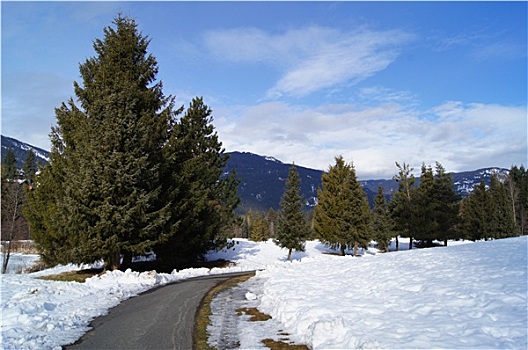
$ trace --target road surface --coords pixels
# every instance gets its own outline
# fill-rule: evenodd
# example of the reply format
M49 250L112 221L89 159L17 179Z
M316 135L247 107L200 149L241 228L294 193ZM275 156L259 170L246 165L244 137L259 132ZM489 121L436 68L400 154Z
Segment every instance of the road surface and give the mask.
M247 273L218 275L195 278L181 281L158 288L127 300L110 310L107 315L96 319L91 323L92 329L73 345L65 347L66 349L172 349L191 350L195 314L200 303L205 294L214 286L232 277L247 274Z

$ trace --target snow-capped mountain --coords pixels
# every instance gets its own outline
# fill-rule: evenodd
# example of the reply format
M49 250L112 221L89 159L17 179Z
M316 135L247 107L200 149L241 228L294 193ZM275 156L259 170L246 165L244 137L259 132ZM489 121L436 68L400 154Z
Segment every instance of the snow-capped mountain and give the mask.
M17 162L17 166L20 170L22 168L25 160L30 149L32 149L36 157L38 163L47 164L49 157L49 152L40 148L36 147L15 139L10 137L2 136L1 137L1 157L3 162L6 153L9 148L13 149Z
M225 170L227 174L234 168L240 180L238 193L242 201L238 211L245 212L251 208L266 211L270 208L278 209L281 197L285 188L285 184L291 164L286 164L271 156L263 156L245 152L232 152L227 153L230 157ZM482 179L489 186L491 175L498 172L500 178L507 176L509 171L501 168L491 167L472 171L455 173L451 173L455 189L459 195L465 198ZM317 189L321 187L321 176L323 171L295 165L301 179L301 192L306 202L307 209L316 205L317 201ZM8 148L13 148L20 169L29 149L33 149L39 161L45 164L49 156L49 152L8 137L2 136L2 160ZM399 189L397 182L391 179L380 179L378 180L367 180L361 182L371 204L379 186L381 185L387 197ZM419 178L416 178L416 185L419 185Z

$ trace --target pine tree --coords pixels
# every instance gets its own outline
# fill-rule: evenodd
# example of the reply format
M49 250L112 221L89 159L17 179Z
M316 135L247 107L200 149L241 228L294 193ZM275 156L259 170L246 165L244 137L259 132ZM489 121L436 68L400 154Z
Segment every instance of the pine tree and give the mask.
M22 168L24 175L25 180L30 184L32 184L35 178L35 177L37 170L36 158L34 153L32 149L31 148L28 152Z
M2 179L12 180L11 181L16 179L18 174L17 165L17 161L14 152L12 148L9 148L6 153L4 159L2 163Z
M42 194L42 198L36 198L32 203L46 204L54 209L44 211L43 225L32 220L32 227L44 231L37 234L41 247L54 247L61 243L53 240L67 238L72 252L63 257L57 256L60 252L43 252L59 260L67 259L75 263L88 263L102 258L110 269L120 268L122 254L124 264L130 263L132 255L141 254L151 249L156 242L165 239L163 229L169 218L170 203L160 202L161 189L160 166L162 162L162 146L166 143L171 121L174 116L172 97L164 97L161 82L153 85L158 69L156 59L147 53L149 39L138 32L135 21L120 15L114 21L115 29L111 27L104 28L104 40L96 39L93 44L96 56L88 59L79 66L83 84L74 82L75 92L80 108L71 99L56 109L57 126L52 129L52 154L49 166L57 169L44 172L36 195ZM55 180L47 177L60 173L63 181L60 186L54 185Z
M345 255L345 248L354 248L354 255L356 255L358 246L366 246L371 237L371 218L368 200L357 179L353 165L346 164L341 156L335 158L336 164L330 167L329 171L321 176L323 188L318 190L318 204L315 209L314 224L314 230L318 238L328 246L339 249L341 255Z
M374 199L373 218L373 239L377 241L378 247L380 251L384 252L388 252L390 241L393 236L393 232L394 224L390 215L387 201L383 192L383 188L379 185L377 194Z
M398 182L398 191L394 194L390 204L390 210L395 226L397 232L403 237L409 237L410 239L409 249L412 249L413 230L412 215L412 205L416 190L414 186L415 178L412 173L413 169L409 165L404 163L401 166L397 161L396 164L399 170L398 174L394 176L394 180ZM398 237L396 237L396 250L399 249Z
M281 199L280 204L281 209L279 213L278 222L278 228L276 234L276 239L273 241L282 248L288 249L288 260L291 261L292 250L304 251L305 242L308 236L309 230L303 210L303 202L301 192L301 180L294 164L290 168L288 177L286 181L286 186L285 191Z

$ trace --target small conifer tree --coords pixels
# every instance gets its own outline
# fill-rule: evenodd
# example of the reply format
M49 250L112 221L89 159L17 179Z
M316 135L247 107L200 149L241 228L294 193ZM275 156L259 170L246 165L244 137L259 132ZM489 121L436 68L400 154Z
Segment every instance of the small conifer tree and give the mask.
M301 180L294 164L290 168L288 177L286 181L286 187L280 203L281 208L278 219L278 228L276 234L275 243L281 247L288 249L288 255L287 259L291 261L292 250L304 251L305 242L309 234L309 230L303 210L303 202L301 192Z

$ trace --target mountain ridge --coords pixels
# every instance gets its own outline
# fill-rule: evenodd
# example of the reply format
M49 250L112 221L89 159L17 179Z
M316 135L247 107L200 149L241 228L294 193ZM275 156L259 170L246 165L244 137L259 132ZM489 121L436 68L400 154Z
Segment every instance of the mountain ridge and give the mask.
M285 163L271 156L263 156L248 152L233 151L224 153L230 157L224 170L227 175L234 168L240 180L238 192L242 202L237 211L243 213L250 209L266 211L270 208L279 209L279 203L285 188L285 181L288 175L288 171L292 164ZM456 192L463 197L467 196L482 179L489 185L492 174L497 173L507 175L509 171L503 168L495 167L489 167L472 171L456 172L451 173ZM306 204L306 209L314 207L317 203L317 191L321 186L321 177L324 171L295 165L301 179L301 191ZM21 168L29 149L33 149L38 160L44 164L49 160L49 152L40 148L32 146L16 139L2 135L2 160L8 148L13 148L17 161L17 166ZM384 192L388 197L398 189L398 183L392 179L375 179L360 181L371 205L377 192L378 186L382 186ZM416 185L420 182L417 178Z

